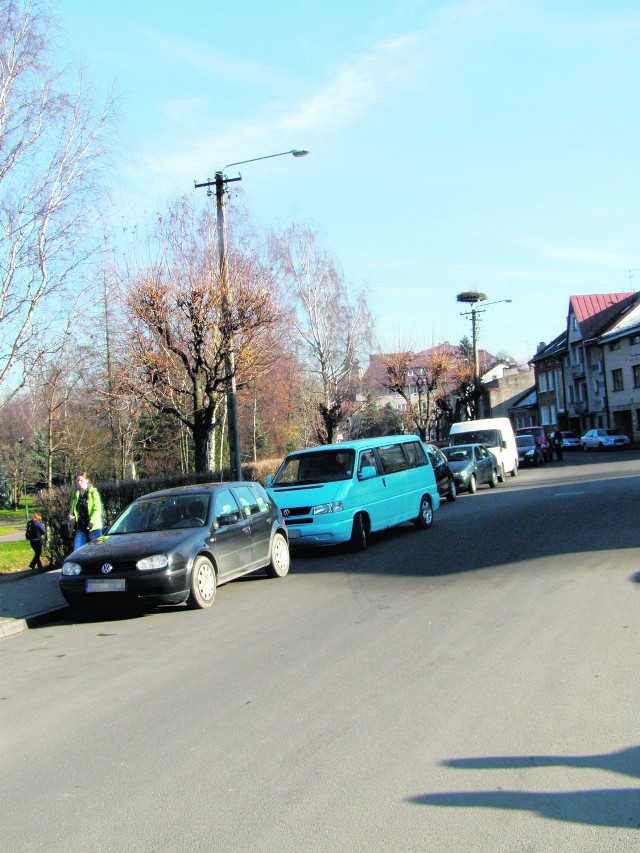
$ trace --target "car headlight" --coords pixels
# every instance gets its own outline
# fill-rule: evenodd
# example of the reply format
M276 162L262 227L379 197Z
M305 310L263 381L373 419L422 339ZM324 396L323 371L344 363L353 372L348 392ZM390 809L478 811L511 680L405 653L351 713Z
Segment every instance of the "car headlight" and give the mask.
M328 503L315 506L312 511L312 515L327 514L335 512L339 512L343 510L343 503L340 501L335 501L337 502Z
M67 576L79 575L81 572L81 566L74 562L65 562L62 567L61 574Z
M530 457L534 456L535 454L535 449L531 448L533 449L528 450L525 452L525 456Z
M158 554L143 558L137 561L136 566L137 570L149 570L162 569L168 567L168 559L166 555L162 554Z
M459 470L461 471L457 472L459 477L462 479L467 479L469 475L470 472L467 470Z

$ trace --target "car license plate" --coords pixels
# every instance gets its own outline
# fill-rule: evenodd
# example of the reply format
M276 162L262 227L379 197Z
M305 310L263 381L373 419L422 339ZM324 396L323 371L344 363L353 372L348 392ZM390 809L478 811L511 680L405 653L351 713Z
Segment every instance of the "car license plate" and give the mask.
M111 592L122 592L126 590L126 583L125 579L100 579L96 580L86 580L86 593Z
M301 538L300 537L302 532L298 529L293 529L287 528L288 535L289 539Z

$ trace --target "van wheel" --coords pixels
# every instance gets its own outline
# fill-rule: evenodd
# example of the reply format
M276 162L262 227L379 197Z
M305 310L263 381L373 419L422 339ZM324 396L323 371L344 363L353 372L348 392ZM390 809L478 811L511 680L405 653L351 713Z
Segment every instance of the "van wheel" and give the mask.
M514 466L510 473L511 475L511 477L517 477L518 473L518 468L517 464L514 464Z
M425 494L421 499L419 513L414 521L414 525L419 529L427 529L432 525L433 519L433 511L430 499Z
M452 502L456 500L457 494L457 490L455 480L451 479L449 483L449 489L446 498L448 502Z
M468 485L468 490L469 494L475 494L477 487L476 479L475 475L471 475Z
M368 543L368 535L367 524L364 516L362 513L358 513L354 518L351 540L351 546L354 551L362 551L366 550Z
M498 484L498 478L496 470L492 470L491 475L490 481L489 482L490 488L496 488Z

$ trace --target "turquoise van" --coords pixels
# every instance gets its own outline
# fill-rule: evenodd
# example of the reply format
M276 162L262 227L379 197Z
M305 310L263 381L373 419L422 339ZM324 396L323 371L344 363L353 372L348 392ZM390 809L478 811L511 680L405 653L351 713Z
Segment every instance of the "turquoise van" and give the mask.
M331 545L350 542L355 550L365 550L370 534L410 520L422 530L431 526L434 512L440 505L433 468L423 444L415 435L395 435L322 446L290 453L283 461L274 477L267 477L267 490L284 514L290 546Z

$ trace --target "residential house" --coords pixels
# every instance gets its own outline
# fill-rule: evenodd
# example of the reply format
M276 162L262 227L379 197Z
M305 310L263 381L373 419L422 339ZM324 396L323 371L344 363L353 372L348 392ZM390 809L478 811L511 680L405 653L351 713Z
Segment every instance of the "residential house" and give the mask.
M605 393L609 416L607 425L612 427L629 436L635 441L640 440L640 294L635 294L636 298L632 303L598 338L598 344L601 350L604 372Z
M533 368L535 376L535 388L536 420L520 425L525 426L538 425L550 428L557 426L561 429L569 429L566 407L564 364L567 358L566 330L548 344L540 343L536 353L528 362ZM532 415L529 407L528 415ZM521 408L519 414L524 414Z
M565 357L565 367L567 427L581 435L591 428L608 427L610 420L604 354L600 342L600 337L619 321L637 302L638 294L632 292L571 296L567 324L567 353ZM607 355L614 351L608 350Z
M511 409L516 401L522 396L523 392L529 392L535 380L535 375L532 369L522 371L513 365L502 370L500 375L495 374L490 379L486 373L481 378L482 395L479 402L478 413L478 418L503 417L509 417Z

